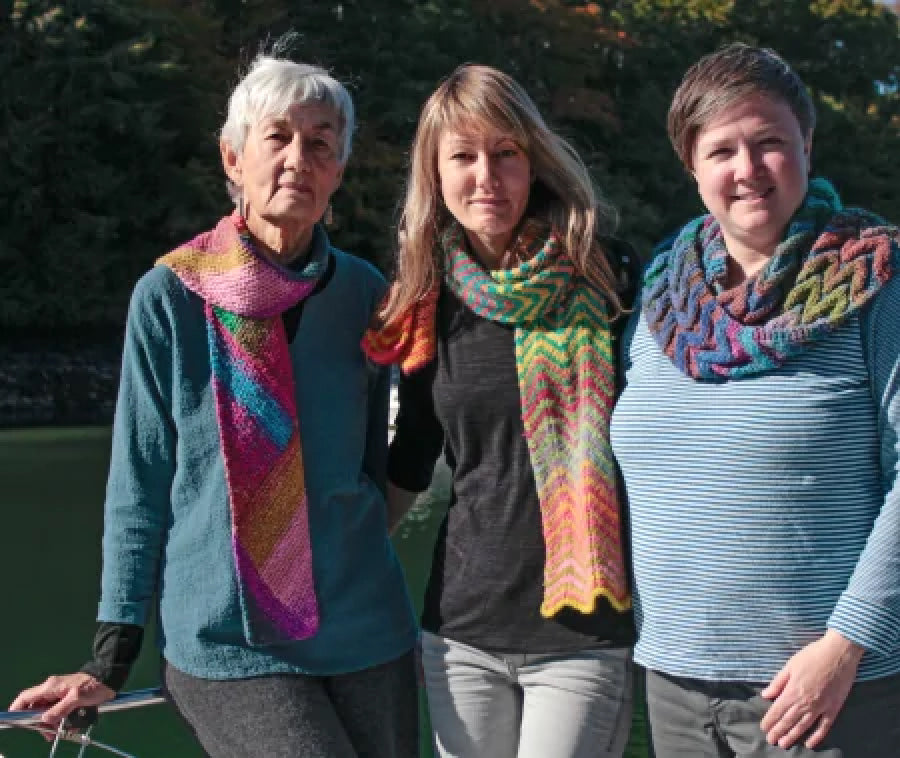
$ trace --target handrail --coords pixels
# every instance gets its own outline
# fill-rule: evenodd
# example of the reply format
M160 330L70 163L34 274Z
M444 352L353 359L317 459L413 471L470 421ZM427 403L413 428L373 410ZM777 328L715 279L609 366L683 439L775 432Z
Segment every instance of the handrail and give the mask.
M49 758L56 756L58 746L62 742L71 742L82 746L77 756L82 757L87 747L93 747L123 758L136 758L112 745L105 744L91 738L90 733L99 714L123 711L167 702L158 687L124 693L98 707L78 709L60 724L56 730L49 728L40 721L42 711L26 711L16 712L0 711L0 730L18 728L38 732L54 740L49 753ZM79 727L84 727L84 731L79 731Z
M151 705L162 704L166 701L159 688L148 688L127 692L119 695L115 698L97 707L97 710L100 714L132 709ZM40 717L43 711L20 711L14 712L0 711L0 729L6 729L41 725Z

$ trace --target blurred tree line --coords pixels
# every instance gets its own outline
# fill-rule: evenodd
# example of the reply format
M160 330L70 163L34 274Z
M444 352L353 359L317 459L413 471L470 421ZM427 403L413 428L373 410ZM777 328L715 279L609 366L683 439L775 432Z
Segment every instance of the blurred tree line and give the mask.
M740 40L774 47L795 66L811 88L820 111L813 152L815 172L833 178L845 199L900 221L900 182L895 164L900 153L900 41L897 15L871 0L652 0L579 2L567 0L179 0L0 0L0 280L0 325L7 334L53 334L119 330L131 285L158 255L208 226L229 209L216 142L228 93L264 38L293 28L303 36L296 57L326 66L350 87L358 108L359 126L350 165L335 199L334 243L389 268L397 204L402 193L409 144L421 104L439 80L464 60L505 68L526 87L552 122L574 141L593 170L600 188L620 211L619 233L643 251L701 208L690 179L677 162L665 135L665 116L673 90L689 63L727 41Z

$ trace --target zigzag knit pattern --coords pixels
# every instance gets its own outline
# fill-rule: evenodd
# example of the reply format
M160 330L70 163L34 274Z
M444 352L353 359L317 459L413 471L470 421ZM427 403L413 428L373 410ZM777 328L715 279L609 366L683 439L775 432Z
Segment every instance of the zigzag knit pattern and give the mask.
M571 260L561 252L559 237L540 225L528 224L516 244L526 248L524 263L511 270L487 272L467 253L463 229L454 225L443 239L448 286L473 312L491 320L515 325L515 351L525 433L540 502L546 553L542 615L550 617L567 606L589 614L601 596L620 611L629 608L631 603L625 571L615 467L609 442L609 420L615 396L615 372L607 304L601 295L577 274ZM402 366L419 366L434 356L434 308L430 304L417 314L406 314L397 324L420 326L421 344L406 338L398 355ZM394 331L394 345L401 343Z
M313 291L325 263L314 255L300 276L275 267L254 251L244 221L237 215L222 219L216 227L158 260L176 273L186 287L204 299L214 395L232 519L232 542L245 636L249 645L266 645L310 637L318 630L319 619L313 580L307 502L291 358L280 314Z
M770 260L758 275L733 290L724 290L727 254L721 227L711 215L692 220L681 231L670 248L659 253L644 276L643 309L650 330L663 351L684 374L696 379L719 381L759 374L776 368L809 345L823 338L869 302L894 272L900 260L900 230L868 211L842 208L839 197L829 182L820 178L810 182L808 194Z

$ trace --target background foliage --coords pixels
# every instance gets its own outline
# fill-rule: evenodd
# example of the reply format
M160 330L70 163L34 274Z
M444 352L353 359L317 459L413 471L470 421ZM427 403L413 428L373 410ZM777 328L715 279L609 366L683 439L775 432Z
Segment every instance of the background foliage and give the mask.
M553 124L574 140L594 172L599 186L620 210L619 233L643 251L701 208L691 181L676 161L664 132L665 115L672 92L689 63L725 42L737 39L774 47L796 67L815 95L820 117L813 150L815 172L831 177L847 200L900 220L900 186L896 167L900 149L900 38L897 15L870 0L657 0L578 2L571 0L277 0L0 0L0 208L0 326L7 335L119 330L131 285L158 255L211 224L228 209L215 140L228 94L262 39L292 28L303 35L296 57L324 65L349 85L357 104L360 122L350 166L335 200L334 242L389 269L393 226L403 186L408 147L421 104L442 77L463 61L485 62L506 69L524 84Z

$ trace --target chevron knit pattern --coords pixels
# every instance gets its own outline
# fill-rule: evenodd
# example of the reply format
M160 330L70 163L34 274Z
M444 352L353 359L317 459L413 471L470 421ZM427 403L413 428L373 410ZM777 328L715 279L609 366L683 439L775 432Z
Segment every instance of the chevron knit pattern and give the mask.
M824 179L811 180L808 193L769 262L756 276L733 290L724 290L727 254L720 225L711 215L692 220L681 231L670 248L659 253L644 275L643 308L649 328L663 351L683 373L695 379L717 381L754 375L774 369L845 322L877 293L900 264L900 230L873 214L859 209L844 209L832 185Z
M475 313L494 321L515 325L515 351L525 433L541 506L546 553L542 615L550 617L567 606L589 614L600 596L621 611L631 606L624 564L616 475L609 440L609 421L615 394L615 372L607 304L600 294L577 274L571 260L561 252L559 237L540 224L528 224L516 244L525 248L524 263L511 270L487 272L467 253L463 230L455 225L443 239L448 287ZM430 303L418 313L406 314L398 324L410 330L416 324L419 341L394 334L394 345L404 344L397 354L404 370L419 368L435 355L434 307ZM374 335L363 346L376 360L368 345L374 344Z
M328 245L320 245L301 274L285 271L267 262L253 250L245 223L237 214L222 219L214 230L201 235L157 261L171 268L189 289L204 299L212 374L212 382L232 517L232 540L244 629L248 645L259 646L311 637L317 631L319 620L314 588L306 493L291 360L280 314L310 293L324 269Z

